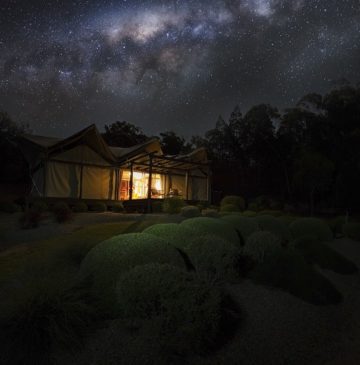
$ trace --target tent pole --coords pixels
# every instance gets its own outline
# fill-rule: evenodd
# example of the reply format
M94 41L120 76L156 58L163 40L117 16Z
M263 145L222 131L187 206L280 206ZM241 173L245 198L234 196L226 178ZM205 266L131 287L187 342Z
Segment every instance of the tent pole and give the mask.
M189 195L188 197L189 189L189 172L187 169L185 176L185 195L186 201L189 200Z
M130 166L130 174L129 191L129 200L132 200L133 194L133 163L131 163Z
M152 155L149 155L149 170L148 185L148 189L147 206L147 213L151 213L152 209L151 204L151 196L152 178Z

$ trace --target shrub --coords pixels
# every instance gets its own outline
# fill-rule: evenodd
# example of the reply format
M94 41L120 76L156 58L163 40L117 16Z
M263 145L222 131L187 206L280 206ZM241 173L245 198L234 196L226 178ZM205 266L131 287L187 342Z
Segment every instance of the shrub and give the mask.
M280 216L284 213L280 210L262 210L258 212L258 215L267 215L276 216L274 217L279 216Z
M184 248L188 244L193 232L189 229L180 224L174 223L163 223L161 224L156 224L149 227L144 230L143 229L143 233L150 234L161 238L165 240L171 244L175 247L180 248Z
M97 212L105 212L107 211L107 207L106 204L101 202L96 202L98 203L95 203L91 205L90 206L90 211Z
M319 241L315 238L311 236L303 236L291 242L291 246L295 248L305 259L309 264L318 264L321 268L331 270L338 273L343 274L353 274L357 272L357 268L355 264L341 255L337 252L327 245Z
M152 204L152 212L155 213L162 213L163 211L163 202L161 201L153 201Z
M53 352L60 349L73 350L81 345L82 339L94 322L96 312L89 300L88 294L84 288L64 287L61 280L55 282L47 278L37 278L37 282L19 290L12 296L4 298L1 303L0 317L2 340L2 350L1 359L7 364L49 365L53 363Z
M288 226L294 221L298 218L298 217L290 215L280 215L282 216L278 216L277 219L281 221L287 226Z
M183 217L189 218L198 217L202 214L201 213L200 209L196 206L189 205L181 208L180 213Z
M255 217L257 214L255 211L247 210L243 212L242 215L248 217Z
M250 273L250 278L257 283L274 287L280 288L308 302L315 304L336 304L342 301L342 296L332 284L311 266L307 264L303 256L291 249L279 248L271 251L264 261L256 266Z
M206 234L210 234L221 237L237 245L241 245L240 238L234 228L228 223L223 220L219 219L204 217L197 217L195 218L188 219L181 222L181 226L185 227L192 231L194 235L195 234L200 235Z
M342 216L339 216L328 220L327 222L333 234L334 239L335 238L343 234L343 226L346 222L346 217Z
M248 205L248 210L255 211L256 213L259 209L259 206L257 202L250 202Z
M360 223L351 222L353 223L348 223L343 226L343 233L348 237L355 240L360 241Z
M222 199L220 204L221 206L222 207L226 205L233 205L237 207L236 211L237 210L243 211L245 208L245 201L241 196L237 196L233 195L235 196L226 196Z
M118 203L114 203L112 207L112 211L116 213L124 213L125 211L124 207L122 202L116 202Z
M286 242L290 240L291 238L291 234L289 229L287 225L281 220L272 216L266 215L260 215L255 218L261 230L265 231L269 231L281 239L282 242Z
M220 211L223 212L239 212L241 211L239 207L237 205L233 204L225 204L220 206Z
M64 223L72 219L72 212L70 208L67 203L61 202L57 202L53 207L53 212L55 219L58 223Z
M94 293L103 301L101 302L111 310L111 305L108 301L112 302L114 293L114 286L119 275L136 266L154 262L157 263L167 263L184 268L184 262L181 256L174 247L170 246L168 242L160 238L150 234L144 233L131 233L127 234L120 234L102 242L91 249L85 257L81 264L80 273L81 278L91 277L93 281L93 287Z
M38 211L34 211L30 209L23 213L19 219L19 223L21 228L24 229L33 229L38 227L40 223L44 218L43 214L42 213Z
M237 267L241 251L239 247L224 239L216 236L208 235L204 235L198 237L192 238L186 247L185 251L197 272L209 275L218 279L232 279L237 277Z
M304 236L312 236L316 237L319 241L332 241L333 237L332 233L328 225L323 220L316 218L301 218L296 220L290 224L290 230L292 235L294 239Z
M180 213L181 209L181 208L185 206L185 201L182 199L178 197L170 197L172 198L168 198L164 199L163 206L163 212L169 214L176 214Z
M272 251L281 247L281 242L279 238L271 232L263 231L253 233L249 236L243 249L243 254L249 256L257 262L263 262L266 258Z
M36 201L32 204L31 209L31 210L36 211L42 213L44 213L49 210L49 208L46 202L42 201Z
M272 210L277 211L281 211L283 208L283 204L279 201L275 199L271 198L270 198L268 202L269 208Z
M88 207L86 203L82 202L77 202L73 207L73 209L72 210L77 213L81 213L86 212L88 211Z
M214 342L220 326L222 295L219 289L210 286L195 276L180 269L167 264L156 264L152 263L134 268L120 277L116 286L117 306L120 314L125 318L131 321L135 321L141 326L150 321L153 334L161 344L164 351L169 352L175 352L179 355L190 354L194 351L199 352L205 349Z
M218 213L217 209L207 208L205 209L203 209L201 213L202 213L202 216L207 217L218 218L219 216L219 211Z
M241 216L242 215L228 215L221 218L233 226L233 228L237 230L241 235L245 240L250 234L251 234L256 231L259 231L260 229L257 222L254 218Z
M0 202L0 211L6 213L13 213L20 212L21 210L21 206L17 204L10 202Z

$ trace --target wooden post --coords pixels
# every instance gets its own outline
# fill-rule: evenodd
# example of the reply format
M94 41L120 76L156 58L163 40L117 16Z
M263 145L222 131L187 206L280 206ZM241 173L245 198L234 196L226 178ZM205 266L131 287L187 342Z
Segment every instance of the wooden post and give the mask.
M151 200L152 176L152 155L149 155L149 170L148 185L148 189L147 206L147 213L151 213L152 209L151 204Z
M80 169L80 180L79 195L79 199L82 199L83 187L83 164L81 164Z
M129 200L132 200L133 194L133 163L131 163L130 166L130 174L129 191Z
M48 162L47 157L46 157L43 164L43 169L44 173L43 178L43 196L45 197L47 196L46 192L47 186L47 177L46 179L47 172Z
M189 172L187 169L185 176L185 197L186 201L189 200L188 194L189 192Z
M210 169L208 169L207 178L206 177L207 187L207 200L210 204L211 202L211 173Z

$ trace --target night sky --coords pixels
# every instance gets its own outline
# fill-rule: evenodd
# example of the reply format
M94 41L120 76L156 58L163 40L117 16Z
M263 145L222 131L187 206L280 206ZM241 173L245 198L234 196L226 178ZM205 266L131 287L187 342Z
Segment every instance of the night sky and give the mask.
M345 78L355 83L360 80L360 0L264 0L124 1L62 1L0 0L0 109L5 110L17 121L29 123L35 134L66 136L94 122L101 130L103 125L118 120L126 120L141 127L150 134L172 129L185 136L201 133L213 127L220 112L226 118L237 103L244 112L255 103L268 102L280 108L291 106L305 93L313 91L323 93L331 88L335 80Z

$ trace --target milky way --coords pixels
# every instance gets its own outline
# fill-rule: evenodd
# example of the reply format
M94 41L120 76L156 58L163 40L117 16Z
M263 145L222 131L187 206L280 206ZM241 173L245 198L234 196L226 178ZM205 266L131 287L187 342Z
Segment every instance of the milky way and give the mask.
M142 1L31 1L1 0L0 9L0 109L6 110L16 121L29 123L35 133L67 135L95 122L99 127L117 120L126 120L140 126L149 134L167 130L174 130L186 136L203 132L213 126L218 114L227 115L235 105L239 104L243 112L256 103L267 102L281 108L292 105L304 94L311 91L326 92L337 79L346 78L353 82L360 81L360 0L246 0Z

